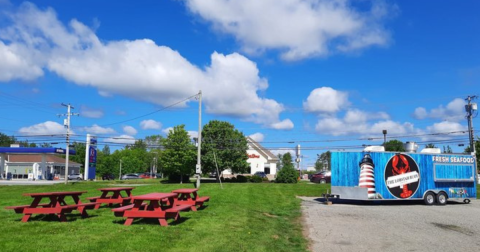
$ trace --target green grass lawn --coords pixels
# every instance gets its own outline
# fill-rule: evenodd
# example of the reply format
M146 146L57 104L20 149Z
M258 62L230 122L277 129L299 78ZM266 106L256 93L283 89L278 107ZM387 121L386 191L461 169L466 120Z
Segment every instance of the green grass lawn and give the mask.
M88 210L89 218L82 219L77 211L67 215L68 222L59 222L56 216L33 215L27 223L20 222L22 214L17 214L12 210L3 209L7 206L30 204L32 199L21 195L25 193L59 191L89 191L81 196L82 202L87 202L85 198L101 195L97 188L117 185L121 182L131 184L142 183L131 192L136 195L154 192L167 192L180 188L194 188L193 184L163 184L156 180L143 180L139 181L85 182L44 186L0 186L0 209L2 222L0 226L0 251L210 251L307 251L308 241L302 234L300 202L295 196L319 196L330 187L325 185L301 183L297 184L253 183L226 183L221 190L219 183L202 183L199 193L200 196L210 196L210 201L206 203L206 207L195 212L182 212L180 221L174 222L170 218L168 227L160 226L156 220L135 220L131 226L123 226L124 219L113 215L110 208L103 205L99 210Z

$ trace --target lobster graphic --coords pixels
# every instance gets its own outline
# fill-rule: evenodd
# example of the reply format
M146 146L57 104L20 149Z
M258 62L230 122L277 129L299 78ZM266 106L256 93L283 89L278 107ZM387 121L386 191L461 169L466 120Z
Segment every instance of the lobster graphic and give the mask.
M392 168L393 175L399 175L410 172L410 167L408 161L405 156L401 155L402 154L398 154L393 157L392 164L393 170ZM406 185L403 185L403 190L401 194L399 195L403 198L407 198L411 196L412 195L412 191L408 189L408 185L404 184Z

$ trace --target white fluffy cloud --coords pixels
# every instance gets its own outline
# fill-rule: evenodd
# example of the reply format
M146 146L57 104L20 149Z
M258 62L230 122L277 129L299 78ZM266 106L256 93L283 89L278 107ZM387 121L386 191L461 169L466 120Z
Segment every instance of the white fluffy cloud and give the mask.
M90 127L84 127L79 130L84 131L91 134L112 134L117 132L112 128L108 128L102 127L96 124L95 124Z
M425 108L421 107L416 108L414 112L413 116L418 119L423 119L428 118L444 120L455 122L459 121L464 120L465 116L465 112L464 107L466 104L465 100L460 98L456 98L450 102L445 106L441 105L436 108L432 109L428 113Z
M332 52L349 52L372 46L385 46L389 40L389 34L383 26L384 19L388 16L392 16L392 9L382 1L372 1L369 9L357 10L349 0L311 0L307 1L301 0L244 0L240 1L222 0L205 1L201 0L185 0L188 10L212 24L214 30L223 33L233 35L241 45L244 51L252 53L260 52L268 49L279 50L283 59L288 60L297 60L311 57L328 55Z
M23 127L18 130L19 133L23 135L43 135L66 134L66 130L64 126L56 122L51 121L47 121L45 122L26 127ZM74 131L70 131L71 134L74 134Z
M421 107L417 107L419 108L416 108L413 114L413 117L417 119L424 119L426 118L428 114L425 108Z
M322 113L334 113L348 107L350 104L348 100L348 93L336 90L330 87L322 87L313 90L308 97L306 101L303 102L303 107L307 112Z
M338 136L343 135L354 135L358 134L363 135L380 135L384 129L388 130L389 134L399 135L404 134L414 133L414 129L413 124L407 122L403 123L397 122L390 120L384 120L376 122L370 122L365 119L360 121L353 122L351 121L347 121L345 117L343 118L327 117L329 118L323 118L318 121L315 127L316 131L322 134Z
M152 129L161 129L162 125L161 123L151 119L147 120L144 120L140 122L140 127L145 130Z
M254 141L258 142L262 142L264 139L264 135L262 133L256 132L258 133L255 133L248 136L254 140Z
M177 52L168 47L156 45L154 41L147 39L136 40L106 41L99 39L93 30L73 18L67 26L57 19L54 9L39 10L33 3L23 3L16 12L11 14L11 24L0 29L0 56L8 60L0 60L0 81L9 81L15 79L34 79L42 75L44 69L51 71L63 78L79 85L92 86L103 96L120 95L143 101L165 106L178 102L202 90L207 113L232 116L272 128L290 129L294 125L288 119L280 120L280 113L284 111L283 105L274 100L258 96L258 92L264 92L268 87L268 81L260 76L256 64L240 54L234 53L227 55L214 52L211 56L211 64L202 69L194 65ZM177 106L185 106L188 101L184 101Z
M123 129L124 133L126 133L128 135L132 136L137 134L138 132L134 127L130 126L124 126Z

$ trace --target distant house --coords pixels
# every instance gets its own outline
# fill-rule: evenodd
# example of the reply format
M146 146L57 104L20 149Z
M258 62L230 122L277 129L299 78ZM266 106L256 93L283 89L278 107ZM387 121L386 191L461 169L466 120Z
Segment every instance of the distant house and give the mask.
M273 175L272 179L275 174L276 176L277 168L277 162L279 161L278 157L262 146L251 138L249 137L246 138L248 147L246 155L248 156L247 162L250 166L249 174L253 174L256 172L264 172L268 175L269 174ZM230 168L221 172L224 175L232 175Z
M43 178L47 178L50 174L59 178L64 178L65 174L65 159L57 155L51 154L12 154L6 155L5 166L5 173L11 173L13 179L27 179L29 174L34 174L34 177L38 179L39 177ZM81 164L69 160L69 167L68 174L75 174L80 173ZM42 165L42 157L46 167L41 167Z
M277 170L277 163L280 159L278 157L262 146L251 138L247 136L247 142L248 146L247 153L248 157L249 157L247 161L250 165L250 173L253 174L256 172L265 172L266 174L270 174L275 175Z

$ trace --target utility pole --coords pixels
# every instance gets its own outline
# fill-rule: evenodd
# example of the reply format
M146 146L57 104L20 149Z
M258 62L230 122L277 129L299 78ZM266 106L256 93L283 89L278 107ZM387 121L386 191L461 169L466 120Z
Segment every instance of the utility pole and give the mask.
M384 136L384 142L383 146L385 147L386 141L387 130L383 130L382 132Z
M65 184L69 183L68 182L68 178L69 158L69 145L70 125L70 116L75 115L80 115L77 113L71 113L71 109L74 109L74 107L69 104L65 104L63 103L60 105L67 107L67 114L60 114L57 116L67 116L66 120L65 118L64 121L64 125L67 129L66 140L66 151L65 170Z
M121 176L122 164L122 159L120 159L120 163L119 174L119 180L121 180Z
M478 96L474 95L472 96L467 96L467 98L465 99L468 103L469 104L465 105L465 109L467 113L466 118L467 116L468 124L469 137L470 147L470 151L471 153L475 153L474 139L474 131L472 121L473 115L476 110L477 112L477 104L475 103L471 103L472 100L478 98Z
M197 178L196 189L200 188L201 168L201 144L202 134L201 115L201 107L202 91L200 90L198 94L199 104L199 121L198 128L199 126L198 132L198 136L197 155L196 174Z

